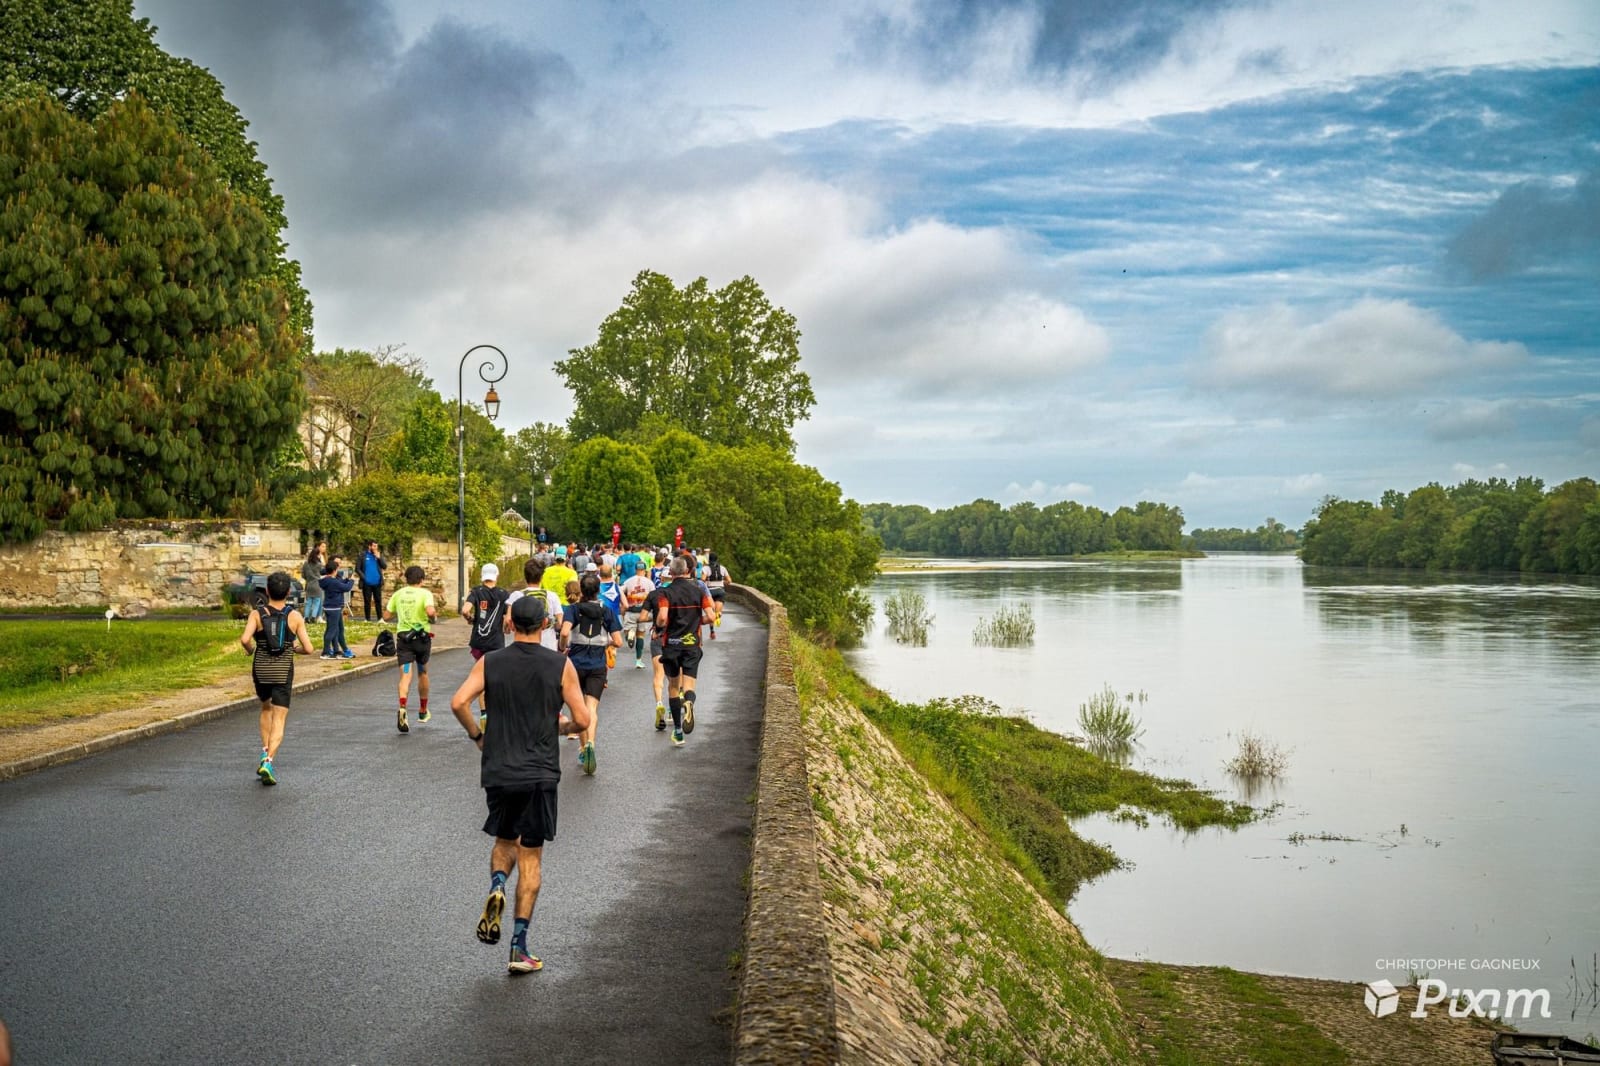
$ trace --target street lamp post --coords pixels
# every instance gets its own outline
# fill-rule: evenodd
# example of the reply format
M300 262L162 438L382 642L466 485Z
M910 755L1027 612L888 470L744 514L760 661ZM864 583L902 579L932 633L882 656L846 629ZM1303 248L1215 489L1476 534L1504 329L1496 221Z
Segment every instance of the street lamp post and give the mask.
M489 387L484 400L485 415L492 422L498 417L499 397L493 385L504 378L508 370L508 360L504 353L495 345L481 344L468 349L464 354L458 367L458 406L456 432L458 447L458 582L457 613L464 602L465 590L465 543L464 539L465 511L464 403L464 368L467 360L475 351L486 350L495 353L478 366L478 375ZM497 365L500 372L491 377Z

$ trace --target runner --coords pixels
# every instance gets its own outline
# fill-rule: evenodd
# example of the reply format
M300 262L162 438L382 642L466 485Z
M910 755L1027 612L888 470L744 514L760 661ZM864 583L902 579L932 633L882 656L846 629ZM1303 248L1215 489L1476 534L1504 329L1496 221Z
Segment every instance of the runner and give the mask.
M420 586L426 575L422 567L413 564L403 572L407 584L392 595L383 613L384 620L394 622L397 630L397 658L399 665L397 728L400 733L408 733L407 704L414 666L418 681L419 706L417 719L420 724L430 721L429 702L430 681L428 673L432 636L430 626L438 618L433 593Z
M672 579L656 599L657 627L664 631L661 665L669 686L669 704L673 721L672 743L682 747L685 734L694 729L695 684L702 655L699 639L699 630L704 616L713 612L714 606L705 588L692 578L692 565L689 559L680 556L671 563L670 572Z
M263 785L276 785L274 761L283 737L293 684L293 654L312 654L313 650L303 616L287 604L293 581L287 571L276 571L268 576L266 586L268 604L251 612L240 641L245 652L252 655L252 677L257 698L261 701L260 717L261 753L257 774Z
M504 645L506 623L504 608L510 594L497 586L499 572L496 563L487 563L481 568L480 585L471 592L461 611L463 617L471 626L469 649L474 662L480 659L487 653L500 650ZM480 698L480 710L486 722L488 710L487 704Z
M324 572L318 583L324 598L322 610L325 623L322 659L355 658L345 638L344 620L346 612L353 610L353 603L346 603L356 583L342 566L342 558L335 556L330 558L324 568Z
M705 581L709 594L715 605L715 611L711 623L711 633L714 640L717 627L721 623L725 593L725 584L731 581L728 571L719 563L717 554L713 551L708 553L708 563L705 573Z
M665 631L656 625L660 606L665 603L666 589L671 580L670 574L663 573L661 580L646 597L644 604L644 615L648 622L652 677L652 686L655 698L655 729L659 732L666 729L665 718L667 709L664 695L665 677L661 659L664 648Z
M646 599L655 588L646 571L637 567L637 556L630 553L622 557L635 559L636 567L633 574L622 583L620 590L623 602L623 627L625 643L633 649L635 656L635 668L645 669L644 654L649 639L650 617L644 609Z
M540 585L544 590L555 593L559 597L564 597L567 583L578 579L579 574L567 564L566 548L557 546L555 561L544 569Z
M535 557L524 564L524 588L512 592L507 601L507 611L518 600L528 595L541 595L546 602L546 617L552 621L543 632L542 643L552 650L557 650L560 621L563 605L562 600L553 593L543 590L540 585L546 566ZM507 635L513 632L509 612L505 618L505 628Z
M591 722L574 665L539 642L547 623L544 596L524 596L511 605L507 616L513 627L513 644L478 661L451 700L452 712L482 753L479 784L485 789L488 815L482 829L494 838L491 854L491 888L475 933L480 941L494 945L500 939L506 887L514 868L517 874L513 935L507 969L513 975L542 969L542 961L527 950L527 933L541 885L543 844L556 836L558 786L561 774L557 736L584 730ZM492 691L496 711L489 728L480 730L471 712L472 701Z
M593 775L596 769L595 741L598 722L598 709L607 681L609 667L614 664L614 648L621 646L621 625L619 615L600 599L600 581L597 573L591 572L580 580L580 601L565 608L560 642L576 669L590 715L590 725L582 731L579 763L586 774Z

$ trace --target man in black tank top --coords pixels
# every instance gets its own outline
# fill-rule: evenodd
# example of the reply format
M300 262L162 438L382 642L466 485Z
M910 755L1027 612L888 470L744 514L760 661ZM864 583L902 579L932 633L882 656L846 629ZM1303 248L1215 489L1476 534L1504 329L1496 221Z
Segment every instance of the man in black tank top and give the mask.
M527 950L527 932L540 887L543 842L555 838L560 767L559 736L588 729L591 721L575 669L567 657L540 644L541 633L548 623L544 596L522 596L510 608L513 643L478 660L451 700L452 712L482 753L480 778L489 811L483 830L495 839L491 855L491 889L476 931L479 939L488 945L499 942L506 887L514 867L517 874L514 935L507 967L509 973L524 973L542 969L542 962ZM482 732L471 708L472 701L486 695L496 711Z
M312 647L302 615L287 604L292 582L289 573L279 570L269 575L266 584L268 603L250 614L239 642L252 658L252 678L260 707L260 731L262 746L257 775L263 785L277 784L274 761L283 738L293 685L293 654L312 654Z

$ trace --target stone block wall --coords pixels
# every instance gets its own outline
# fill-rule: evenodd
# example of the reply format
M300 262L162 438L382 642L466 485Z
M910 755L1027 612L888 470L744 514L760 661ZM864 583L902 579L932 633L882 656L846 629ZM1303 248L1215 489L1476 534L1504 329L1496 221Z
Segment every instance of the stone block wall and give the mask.
M121 522L113 528L76 533L49 531L31 543L0 545L0 609L72 607L123 607L136 603L151 608L192 608L206 610L220 607L223 588L242 579L246 567L264 573L283 568L297 577L303 557L299 530L271 523L235 520ZM386 576L386 592L402 581L403 566L415 561L429 572L426 584L435 590L441 605L453 610L456 594L457 555L455 542L418 538L410 558L391 561Z

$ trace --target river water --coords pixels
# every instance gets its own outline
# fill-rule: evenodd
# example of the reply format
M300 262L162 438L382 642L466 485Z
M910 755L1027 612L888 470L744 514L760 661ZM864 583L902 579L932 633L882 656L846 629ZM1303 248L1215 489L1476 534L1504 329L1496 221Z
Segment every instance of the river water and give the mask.
M1600 1029L1596 984L1600 947L1600 583L1553 579L1453 579L1307 569L1293 556L1224 554L1194 560L1129 563L934 562L931 570L882 575L870 590L879 607L874 630L850 658L858 673L900 699L915 700L974 691L1057 732L1077 733L1077 707L1106 684L1135 700L1145 731L1132 765L1259 805L1282 804L1274 816L1239 830L1184 833L1154 819L1147 829L1097 816L1075 826L1133 864L1083 887L1068 910L1093 945L1112 956L1401 985L1421 970L1457 989L1549 989L1552 1018L1516 1021L1522 1029L1584 1034ZM1244 729L1256 732L1288 752L1287 774L1272 785L1251 789L1222 770ZM935 621L926 648L899 645L886 633L881 601L902 586L923 592ZM1031 649L974 647L977 618L1018 602L1029 604L1039 629Z

